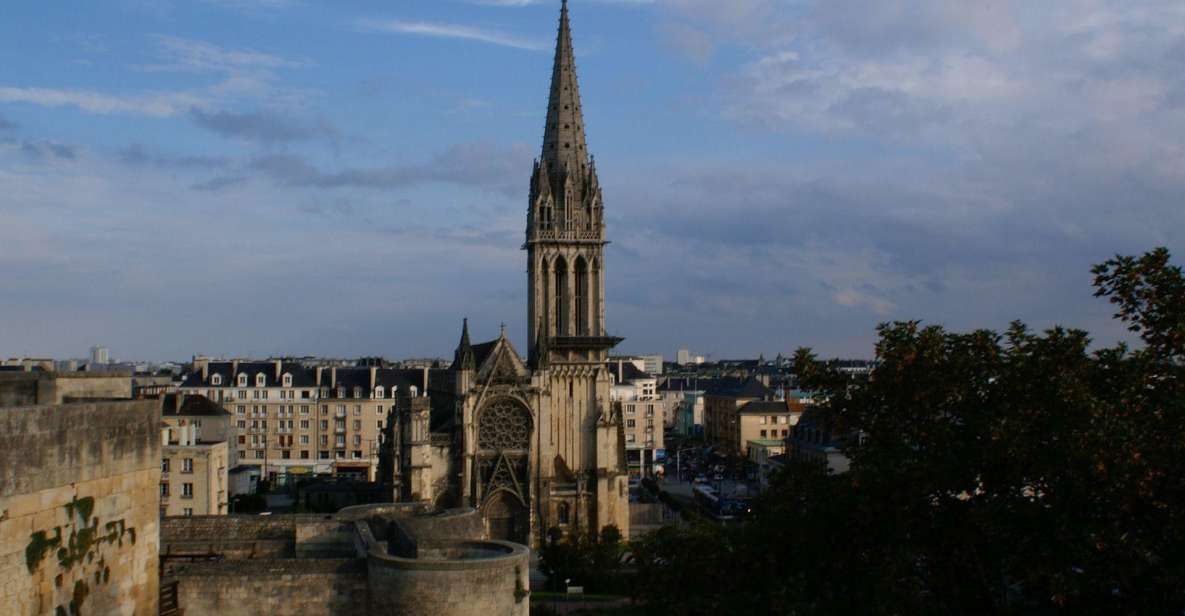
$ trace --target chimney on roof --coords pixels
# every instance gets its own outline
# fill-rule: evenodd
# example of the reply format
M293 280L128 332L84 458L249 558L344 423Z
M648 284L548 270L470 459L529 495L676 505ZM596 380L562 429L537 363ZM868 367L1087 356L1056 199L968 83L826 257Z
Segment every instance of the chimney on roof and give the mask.
M232 372L230 378L232 383L237 383L238 367L239 362L237 359L232 361Z
M370 391L374 392L375 386L376 388L377 367L371 366L369 371L370 377Z
M336 388L336 376L337 366L330 366L330 388Z
M315 366L315 384L319 389L323 385L321 381L322 377L322 370L323 370L322 366Z
M279 383L281 378L282 362L280 359L276 359L274 362L275 373L274 378L277 383Z
M195 371L200 371L202 376L202 381L205 382L209 376L209 359L204 356L195 356L193 359L193 366Z

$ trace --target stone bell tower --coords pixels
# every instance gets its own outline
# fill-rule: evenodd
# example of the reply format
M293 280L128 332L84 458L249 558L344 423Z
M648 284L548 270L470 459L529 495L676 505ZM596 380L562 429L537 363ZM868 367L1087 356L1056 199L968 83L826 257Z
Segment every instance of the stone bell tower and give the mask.
M612 523L627 533L628 513L624 443L620 414L610 402L611 381L606 365L608 353L622 339L607 335L605 323L604 266L605 231L602 196L594 162L587 149L567 1L561 9L541 155L533 167L524 247L528 255L529 304L528 309L528 364L544 395L536 428L539 457L541 510L535 513L544 527L557 524L598 529Z

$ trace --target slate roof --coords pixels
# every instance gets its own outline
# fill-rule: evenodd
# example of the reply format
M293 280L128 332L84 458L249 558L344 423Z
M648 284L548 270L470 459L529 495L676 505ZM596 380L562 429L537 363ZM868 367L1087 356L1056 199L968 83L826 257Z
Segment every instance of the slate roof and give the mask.
M421 377L422 371L418 370L380 368L375 371L375 386L381 386L388 391L392 387L397 387L402 391L407 391L413 384L422 390ZM337 367L336 372L336 387L344 388L348 396L352 397L354 388L361 388L364 397L369 397L372 392L370 381L370 367ZM328 388L333 387L334 373L329 369L322 369L321 381L317 386ZM336 392L331 392L331 397Z
M787 413L792 411L785 400L754 400L747 403L738 409L738 414L760 414L767 415L773 413Z
M490 341L473 345L473 350L475 361L475 368L480 369L490 355L495 349L499 339L495 339Z
M639 369L632 362L624 361L612 361L607 364L609 369L617 379L618 383L626 383L639 380L655 379L656 377Z
M269 361L255 362L238 362L236 373L234 362L209 362L208 367L208 376L204 381L200 369L185 377L180 387L238 387L236 376L240 374L248 374L248 386L255 387L255 376L260 373L265 374L265 387L279 387L282 383L282 379L277 379L274 363ZM281 363L280 377L285 373L292 374L292 387L315 387L315 374L313 370L296 363ZM211 379L215 374L222 376L221 385L213 385Z
M737 378L722 378L712 388L707 390L707 394L737 398L749 398L762 399L772 397L773 391L754 378L743 379Z
M675 377L667 378L657 389L660 391L706 391L717 385L717 379L708 377Z
M184 396L180 407L178 407L178 393L170 393L163 396L162 416L194 416L223 417L231 415L223 407L203 396L194 394Z

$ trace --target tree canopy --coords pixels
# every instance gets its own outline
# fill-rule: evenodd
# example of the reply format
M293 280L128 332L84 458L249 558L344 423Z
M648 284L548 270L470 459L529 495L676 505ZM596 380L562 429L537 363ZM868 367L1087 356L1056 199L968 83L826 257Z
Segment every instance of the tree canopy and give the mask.
M824 412L834 433L846 436L850 472L831 475L812 462L792 461L756 505L751 519L735 529L701 525L665 529L636 543L639 595L668 614L760 614L1145 613L1181 613L1185 606L1185 332L1185 279L1164 248L1138 257L1120 256L1094 267L1096 295L1107 299L1142 344L1093 349L1087 332L1057 327L1036 334L1017 321L1004 333L983 330L960 334L914 321L881 324L876 349L878 364L868 380L857 382L819 362L807 348L795 354L802 385L825 395Z

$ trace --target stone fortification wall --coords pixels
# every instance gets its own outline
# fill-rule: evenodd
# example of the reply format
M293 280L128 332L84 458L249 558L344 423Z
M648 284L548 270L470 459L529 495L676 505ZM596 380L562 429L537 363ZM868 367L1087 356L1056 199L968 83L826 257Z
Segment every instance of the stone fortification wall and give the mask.
M19 406L29 406L41 403L45 404L52 403L54 399L52 381L43 374L36 372L5 372L0 374L0 408Z
M264 516L252 515L172 517L163 519L161 529L161 555L165 562L191 560L216 555L220 558L229 560L294 558L344 558L354 555L352 526L347 522L331 516L317 514Z
M160 452L158 401L131 401L6 408L0 412L0 602L4 614L156 615L158 599L158 571Z
M178 600L187 616L215 615L221 616L365 616L368 612L367 572L363 561L356 559L293 559L289 560L247 560L232 562L193 563L178 566Z
M370 602L369 616L527 616L529 612L529 552L526 547L513 543L497 541L426 541L419 536L412 539L418 544L417 557L411 558L390 554L387 542L375 537L370 522L356 522L359 543L366 547ZM424 529L435 529L465 520L470 516L463 515L435 516L413 519L435 519L439 526L425 525ZM396 535L401 534L403 528L396 526ZM399 525L409 520L401 519Z
M162 559L167 573L178 581L178 601L186 616L268 614L312 616L526 616L528 612L528 549L512 543L481 541L485 530L480 517L472 508L429 515L420 504L379 504L347 508L335 515L213 516L165 519L162 532Z
M109 373L68 372L54 374L55 403L60 403L76 399L130 399L132 395L132 375L128 373Z
M525 547L505 542L478 542L473 544L461 543L448 548L421 550L422 557L413 559L380 555L372 552L368 560L371 616L527 616L529 612L528 552Z
M294 556L294 516L231 515L227 516L166 517L161 523L160 541L161 545L160 553L163 561L216 555L220 558L231 560L254 558L285 558Z
M418 551L461 541L469 541L485 539L485 526L480 515L471 508L444 511L436 514L403 517L391 520L392 532L389 539L392 545L392 552L404 557L417 557Z

